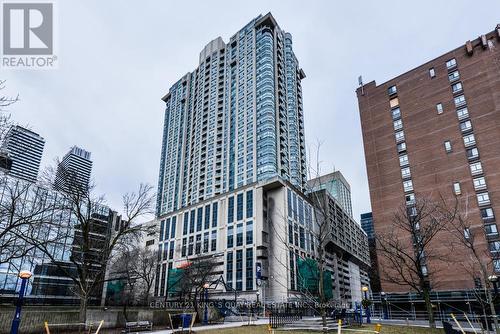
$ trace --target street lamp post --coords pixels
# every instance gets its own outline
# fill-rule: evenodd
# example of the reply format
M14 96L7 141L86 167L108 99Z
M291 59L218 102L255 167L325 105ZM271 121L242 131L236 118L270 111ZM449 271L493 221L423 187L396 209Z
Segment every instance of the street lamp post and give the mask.
M380 293L381 297L382 309L383 313L383 317L384 319L388 319L387 303L386 294L385 292L382 292Z
M22 304L25 292L28 279L32 276L31 272L27 271L21 271L19 274L19 278L21 278L21 285L17 302L16 309L13 321L12 322L11 330L10 334L17 334L18 332L19 327L21 319L21 314Z
M205 283L203 287L204 287L204 298L205 302L204 309L204 316L203 323L204 325L208 325L208 292L209 284L207 283Z
M492 282L494 289L495 295L498 295L498 288L497 284L498 280L498 276L494 275L490 275L488 278L489 281Z
M260 291L257 290L256 293L256 301L257 313L257 317L258 315L260 310L260 306L259 301Z
M367 286L363 286L362 289L363 293L364 291L364 296L366 305L365 309L366 315L367 320L366 320L369 325L371 323L370 314L370 309L368 303L368 292L369 288Z

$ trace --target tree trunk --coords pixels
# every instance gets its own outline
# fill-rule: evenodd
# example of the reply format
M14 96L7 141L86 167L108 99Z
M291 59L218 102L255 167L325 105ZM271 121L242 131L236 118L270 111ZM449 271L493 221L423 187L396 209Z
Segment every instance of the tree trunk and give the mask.
M423 295L425 303L426 309L428 315L429 327L432 328L436 328L436 327L433 310L432 305L430 298L430 293L428 289L424 289L423 291Z
M87 307L88 299L87 295L82 295L80 300L79 315L79 322L85 324L86 327L86 323L87 317L86 318L87 312Z
M499 325L495 308L493 301L493 298L491 294L491 290L488 288L486 288L487 299L490 307L490 311L493 319L494 327L494 331L496 334L500 334Z
M320 301L320 311L322 319L322 321L323 333L327 333L327 325L326 312L325 308L326 306L324 292L324 280L323 273L324 267L323 269L323 264L318 265L319 281L318 293Z

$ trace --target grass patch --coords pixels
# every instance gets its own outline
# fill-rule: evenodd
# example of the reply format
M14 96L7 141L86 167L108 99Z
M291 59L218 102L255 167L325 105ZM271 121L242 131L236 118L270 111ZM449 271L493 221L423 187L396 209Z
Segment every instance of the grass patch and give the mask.
M383 325L380 334L443 334L443 329L434 329L414 327ZM269 334L266 326L242 326L240 327L201 331L198 328L198 332L202 334ZM276 330L274 334L305 334L320 333L322 332L302 331L286 331ZM374 330L375 325L365 325L361 327L352 327L352 329ZM356 331L345 331L344 334L356 334ZM332 330L330 333L336 334L338 330ZM359 332L357 333L361 334L364 332Z

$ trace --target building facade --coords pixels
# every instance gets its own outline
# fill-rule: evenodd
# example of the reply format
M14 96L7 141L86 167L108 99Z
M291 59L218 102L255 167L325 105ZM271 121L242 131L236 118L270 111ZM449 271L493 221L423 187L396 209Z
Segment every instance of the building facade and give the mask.
M93 162L91 160L91 152L85 150L74 145L67 154L63 158L59 164L57 170L54 185L55 190L62 190L69 191L71 187L75 186L82 187L82 189L89 187ZM75 185L68 183L75 183Z
M31 182L36 182L38 175L39 169L44 147L45 141L40 135L32 131L17 125L11 127L7 133L2 144L2 150L8 155L2 157L2 169L8 171L11 176Z
M375 233L382 233L391 227L391 219L399 207L412 207L418 198L425 197L438 201L442 199L451 206L458 200L468 203L468 216L474 227L480 231L477 242L487 261L492 262L492 274L500 271L500 242L495 215L500 211L500 123L500 72L497 67L500 57L500 29L497 25L495 30L388 81L378 85L373 81L357 89ZM430 283L435 291L464 291L474 287L474 281L456 261L425 263L432 270L439 273ZM435 240L431 247L440 254L449 253L451 236L443 231ZM381 272L383 292L408 292L408 288L386 283ZM453 259L466 259L463 251L454 248Z
M312 179L308 181L308 191L316 191L322 189L327 190L330 195L336 200L338 204L342 206L343 210L349 214L352 218L352 205L350 185L343 175L340 171L335 171L335 172L328 174Z
M373 216L371 212L367 213L365 213L361 214L360 219L360 223L362 228L365 232L366 233L369 240L375 238L375 236L373 224Z
M169 93L162 98L166 105L158 189L157 215L163 215L254 183L279 176L299 189L304 188L306 181L306 169L301 81L305 76L293 52L291 35L280 28L271 13L254 19L238 32L226 43L219 37L208 44L200 54L198 68L184 76L170 88Z

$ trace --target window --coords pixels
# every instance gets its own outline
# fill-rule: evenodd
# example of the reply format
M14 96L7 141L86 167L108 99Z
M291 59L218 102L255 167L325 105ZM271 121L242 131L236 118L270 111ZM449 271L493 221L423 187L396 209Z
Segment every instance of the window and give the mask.
M500 260L496 259L494 260L493 261L494 271L496 272L500 272Z
M228 223L232 223L234 220L234 196L233 198L232 196L228 198Z
M468 147L475 144L475 138L474 134L470 134L468 135L463 137L463 139L465 147Z
M188 256L189 256L193 255L194 245L194 236L190 236L188 240Z
M253 288L253 262L254 264L253 257L253 249L251 248L247 248L246 251L246 290L252 290Z
M237 195L237 221L239 221L243 219L243 193L241 193Z
M464 95L460 95L454 98L454 100L455 106L458 107L462 106L466 104L465 96Z
M398 153L402 153L402 152L406 151L406 144L405 142L401 142L403 143L399 143L397 146L397 149Z
M435 71L435 69L434 68L430 68L429 71L429 75L432 79L433 78L436 76Z
M470 237L470 230L469 228L465 228L464 231L464 237L465 239L469 239Z
M217 239L217 231L215 230L214 229L211 233L211 251L216 251Z
M402 129L403 126L402 121L403 120L399 119L393 122L394 130L397 130L395 131Z
M395 135L396 142L399 142L404 141L405 138L404 133L403 131L398 131L400 132L396 132Z
M409 167L406 167L401 169L401 174L403 179L406 178L410 177L411 176L411 172Z
M445 151L448 153L452 152L452 148L451 143L450 141L445 141L444 143Z
M229 252L227 253L226 268L226 282L228 286L232 288L233 286L233 262L233 252Z
M442 103L438 103L437 105L436 103L436 109L438 114L444 113L443 112L443 107Z
M236 240L236 246L242 246L243 244L243 224L241 223L237 225L237 228L236 233L237 231Z
M461 190L460 183L458 182L454 182L453 185L454 194L456 195L460 195L461 194Z
M489 243L489 248L491 252L500 252L500 241L494 241Z
M408 156L406 154L399 156L400 165L401 167L405 166L409 164Z
M485 223L494 221L495 219L494 213L492 208L484 208L480 210L482 219Z
M394 120L396 120L400 118L401 116L400 108L396 108L391 110L392 118Z
M227 235L227 248L232 248L234 244L234 226L230 225L232 226L228 226Z
M246 244L252 244L253 242L253 223L252 221L248 221L246 224Z
M422 274L425 276L429 275L428 274L427 266L426 265L422 265L421 268Z
M195 210L191 210L190 213L190 222L189 231L190 233L194 233L195 223L195 212L196 212Z
M188 212L186 212L184 213L183 230L183 235L186 235L188 233L189 217Z
M461 120L465 119L469 117L468 108L461 108L463 109L458 109L457 112L458 119Z
M478 194L477 193L477 198L479 206L480 205L485 205L490 204L489 196L490 195L486 192Z
M470 164L470 168L472 176L473 175L477 175L482 173L483 172L481 162L475 162L477 163Z
M249 218L253 217L253 192L254 191L250 190L246 192L246 218Z
M399 106L399 102L398 98L392 98L390 101L390 107L393 108L397 107Z
M388 95L392 95L397 93L397 89L395 85L391 86L388 89Z
M218 203L216 202L217 203L213 203L212 208L212 227L217 227L218 221Z
M457 93L461 91L462 91L463 87L462 88L462 83L460 82L458 82L452 85L452 91L453 93Z
M183 238L182 241L182 252L181 250L182 254L181 252L182 257L186 256L187 239L185 238Z
M486 235L489 236L498 235L498 230L496 224L489 224L491 225L486 225L484 226Z
M462 122L460 124L460 128L462 132L466 132L467 131L472 130L472 125L470 120L466 120L468 121Z
M479 157L479 153L477 148L475 147L473 148L467 149L466 153L469 160L471 160L475 159Z
M205 208L205 214L204 225L204 229L209 229L210 227L210 205L206 205Z
M237 250L236 253L236 290L241 291L243 287L242 285L243 267L243 250Z
M460 76L458 70L456 70L454 71L449 73L448 76L450 82L452 82L459 79Z
M405 197L406 205L413 205L415 202L415 195L412 193L408 194L406 194Z
M456 60L457 59L453 58L449 60L446 63L446 65L447 69L451 69L455 67L457 65Z
M209 251L209 232L205 232L204 234L203 241L203 252L205 253Z
M404 191L406 192L414 190L413 189L413 187L412 180L408 180L403 182Z
M486 182L484 177L473 178L474 189L477 190L482 190L486 188Z
M150 246L154 244L155 240L154 239L146 241L146 246Z
M200 231L202 228L203 211L203 207L201 207L197 209L197 220L196 231Z
M201 241L202 237L201 234L197 234L199 235L196 235L196 241L195 250L195 254L200 254L201 252Z

